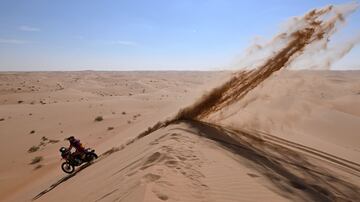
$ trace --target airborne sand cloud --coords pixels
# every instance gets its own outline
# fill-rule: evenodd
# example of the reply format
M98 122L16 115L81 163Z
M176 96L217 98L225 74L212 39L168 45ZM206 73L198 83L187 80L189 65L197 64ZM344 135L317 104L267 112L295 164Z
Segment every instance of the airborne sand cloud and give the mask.
M244 71L244 69L249 69L249 67L239 66L239 71L234 73L225 83L211 90L191 105L180 110L175 116L164 121L160 121L139 135L139 137L145 136L159 129L179 120L205 120L212 114L238 101L253 89L272 75L273 73L283 69L289 68L293 62L297 60L310 52L320 52L327 49L327 45L340 24L344 23L346 17L357 10L359 6L356 2L348 4L336 6L331 5L320 9L314 9L305 14L304 16L292 18L283 28L284 29L269 42L264 47L256 44L249 48L249 52L246 58L251 61L243 63L252 65L249 71ZM353 46L356 40L345 47L344 51L333 52L334 55L327 61L323 61L327 64L334 62L346 54ZM261 60L257 61L259 52ZM316 44L322 44L318 47ZM253 58L252 55L258 55Z
M246 95L250 91L277 71L286 68L296 60L302 60L301 56L305 55L310 52L314 53L326 50L331 37L337 30L338 23L343 23L348 15L354 12L358 8L358 4L350 4L343 6L330 6L320 9L315 9L300 17L294 18L292 22L287 25L287 29L278 35L267 45L271 51L268 57L262 57L267 59L261 62L259 66L252 70L245 72L241 70L225 83L217 88L213 90L194 105L181 111L175 119L204 119L209 115L237 101ZM328 61L322 61L326 64L330 64L343 56L350 51L354 43L359 41L355 40L343 49L332 53L331 57L327 57ZM262 50L262 48L255 46L256 50ZM316 45L321 43L321 47ZM311 45L316 44L315 47Z

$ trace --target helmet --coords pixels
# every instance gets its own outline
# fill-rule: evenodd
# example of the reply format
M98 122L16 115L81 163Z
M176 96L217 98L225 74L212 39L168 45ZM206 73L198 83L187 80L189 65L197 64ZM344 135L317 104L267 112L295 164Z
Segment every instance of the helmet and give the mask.
M63 153L67 151L68 150L64 147L62 147L58 150L62 153Z
M75 137L73 136L71 136L67 138L65 139L70 141L75 139Z

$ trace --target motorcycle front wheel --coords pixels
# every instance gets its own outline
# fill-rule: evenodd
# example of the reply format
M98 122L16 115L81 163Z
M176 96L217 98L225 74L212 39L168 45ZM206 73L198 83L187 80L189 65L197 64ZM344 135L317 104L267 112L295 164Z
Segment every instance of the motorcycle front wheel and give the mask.
M65 163L62 163L61 167L64 172L70 174L74 172L75 168L74 166L67 162L63 162Z

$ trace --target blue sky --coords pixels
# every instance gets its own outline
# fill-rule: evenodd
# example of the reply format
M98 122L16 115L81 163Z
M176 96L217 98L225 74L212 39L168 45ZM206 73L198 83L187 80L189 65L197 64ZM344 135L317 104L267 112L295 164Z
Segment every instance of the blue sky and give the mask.
M270 38L279 30L280 25L290 17L300 15L313 8L333 4L345 3L350 1L300 0L278 0L258 1L223 0L87 0L0 0L0 70L82 70L86 69L99 70L206 70L225 67L229 66L251 43L255 36ZM342 67L360 69L360 47L356 46L350 54L335 65ZM359 11L351 16L348 26L343 31L343 35L350 36L360 30L360 16Z

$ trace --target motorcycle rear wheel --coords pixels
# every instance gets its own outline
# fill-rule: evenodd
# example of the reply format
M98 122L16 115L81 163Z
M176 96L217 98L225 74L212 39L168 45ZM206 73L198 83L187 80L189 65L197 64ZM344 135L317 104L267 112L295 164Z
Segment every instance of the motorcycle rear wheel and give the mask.
M62 163L61 167L64 172L70 174L74 172L75 168L74 166L67 162L63 162L65 163Z
M98 158L98 157L96 153L91 153L93 152L87 154L87 158L89 161L90 162Z

